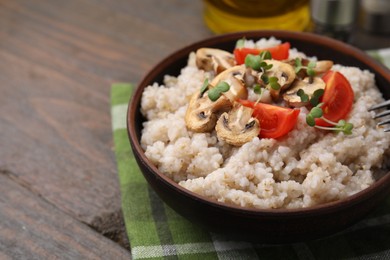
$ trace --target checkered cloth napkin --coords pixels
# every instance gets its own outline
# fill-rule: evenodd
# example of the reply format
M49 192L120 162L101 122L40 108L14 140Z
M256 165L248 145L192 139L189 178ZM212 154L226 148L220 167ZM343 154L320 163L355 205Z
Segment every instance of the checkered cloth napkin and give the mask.
M122 199L122 208L127 232L130 242L133 259L271 259L390 259L390 198L363 220L350 228L334 235L316 240L298 243L278 245L260 244L230 240L220 235L209 232L186 220L165 204L151 189L142 175L133 156L127 135L126 122L127 104L135 86L125 83L118 83L112 85L111 94L111 102L112 124L116 156ZM368 52L373 56L390 67L390 49Z

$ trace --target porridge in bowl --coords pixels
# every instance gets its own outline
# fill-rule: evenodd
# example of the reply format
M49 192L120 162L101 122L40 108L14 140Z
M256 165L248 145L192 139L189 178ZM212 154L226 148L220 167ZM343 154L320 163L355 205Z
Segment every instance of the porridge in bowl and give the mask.
M270 38L257 41L241 40L233 53L218 50L201 49L189 56L187 65L177 77L166 75L163 86L155 83L144 90L141 102L141 111L147 120L143 125L141 144L148 159L164 174L188 190L215 200L244 207L264 209L291 208L305 208L345 198L365 189L375 181L373 173L383 167L390 142L388 135L377 127L368 108L382 100L381 94L376 87L373 74L354 67L344 67L328 61L318 61L290 48L289 44Z

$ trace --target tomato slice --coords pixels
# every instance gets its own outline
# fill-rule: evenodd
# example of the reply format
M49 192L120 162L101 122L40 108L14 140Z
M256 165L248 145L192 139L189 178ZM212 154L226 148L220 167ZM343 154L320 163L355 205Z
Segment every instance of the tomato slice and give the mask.
M254 109L253 116L259 120L261 129L259 136L262 138L278 138L283 136L292 130L296 124L300 110L281 107L262 103L257 103L247 100L238 100L243 105Z
M325 118L336 123L341 119L345 119L351 110L354 99L354 93L351 86L349 82L341 73L334 71L328 71L322 78L326 84L325 90L323 95L321 99L322 104L323 116ZM316 121L316 125L323 126L332 126L328 123L323 120L324 119L317 118Z
M271 54L272 58L276 60L284 60L288 58L289 56L290 42L286 42L284 43L273 47L261 49L243 48L237 48L234 50L234 54L236 61L238 65L244 64L245 60L245 57L249 54L257 55L264 51L268 50Z

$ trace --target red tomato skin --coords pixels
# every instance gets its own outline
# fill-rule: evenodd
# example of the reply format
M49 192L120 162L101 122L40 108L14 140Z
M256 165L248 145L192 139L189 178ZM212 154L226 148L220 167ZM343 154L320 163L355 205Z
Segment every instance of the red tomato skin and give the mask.
M323 95L321 99L322 104L323 116L325 118L336 123L340 120L346 118L351 111L354 99L354 93L352 88L348 80L340 72L332 71L328 71L322 78L326 84L325 90ZM320 118L316 118L316 125L321 126L332 126L332 125Z
M273 47L261 49L243 48L236 48L234 51L234 55L238 66L239 65L244 64L245 60L245 57L249 54L257 55L266 50L270 51L272 58L276 60L284 60L288 58L289 56L290 42L286 42L284 43Z
M254 104L256 103L246 100L239 100L239 102L245 106L250 107L254 109L253 116L259 120L261 129L259 136L261 138L271 138L276 139L282 137L292 130L295 126L297 122L300 110L281 107L262 103Z

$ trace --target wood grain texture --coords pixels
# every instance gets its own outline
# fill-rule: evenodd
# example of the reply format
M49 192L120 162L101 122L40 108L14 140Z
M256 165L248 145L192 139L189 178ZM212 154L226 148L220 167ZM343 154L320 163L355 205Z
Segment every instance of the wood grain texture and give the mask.
M7 228L0 229L0 248L7 248L6 254L0 252L0 258L16 254L22 258L36 253L38 257L50 253L50 248L57 254L69 250L56 243L56 237L67 237L66 229L52 218L64 215L67 221L79 229L74 235L80 239L86 234L100 246L101 234L128 248L121 212L120 196L111 130L109 95L111 82L137 82L160 60L179 48L212 35L205 26L201 17L203 2L190 0L115 0L0 0L0 179L0 189L2 196L0 212L2 224L7 222ZM3 243L11 243L9 236L17 234L17 223L24 220L27 213L36 215L24 223L29 232L18 234L19 238L39 238L41 244L47 244L44 254L32 244L28 250L14 242L10 248ZM34 226L40 219L51 219L46 232ZM93 232L88 232L86 225L98 231L93 239ZM33 200L24 201L23 195L33 196ZM88 256L88 252L80 250L78 254ZM47 240L43 239L43 234L48 235Z
M0 252L1 250L0 258L21 259L130 259L130 252L121 247L112 241L102 236L98 235L95 231L59 210L54 206L47 202L43 199L23 188L6 176L0 174L0 184L2 188L2 195L0 198L0 205L1 209L0 214ZM13 200L13 204L7 203Z
M150 68L161 59L178 48L210 35L199 16L201 9L201 1L146 1L72 0L68 1L52 0L0 0L0 172L6 173L20 187L30 192L81 223L88 225L128 248L121 212L119 187L113 148L109 103L110 83L120 81L137 83ZM0 191L10 197L2 205L11 208L20 202L21 197L14 197L7 193L12 191L1 186ZM32 234L40 237L41 230L33 228ZM3 214L5 220L14 216ZM12 249L18 252L17 246Z

